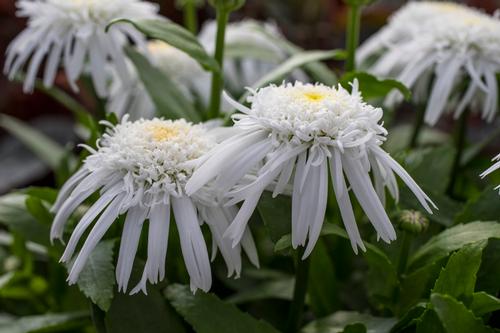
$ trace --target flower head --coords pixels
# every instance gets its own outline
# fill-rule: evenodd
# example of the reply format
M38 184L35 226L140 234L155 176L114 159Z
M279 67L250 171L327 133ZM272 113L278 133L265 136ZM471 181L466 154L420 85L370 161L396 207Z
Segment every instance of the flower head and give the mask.
M171 80L172 80L187 99L191 101L198 101L204 105L208 105L210 86L210 74L203 70L202 68L194 59L184 52L162 41L155 40L147 42L146 49L146 54L151 62L156 67ZM142 117L147 118L151 118L155 113L155 107L149 95L133 65L129 63L131 75L131 79L125 82L123 82L115 70L109 94L108 110L120 116L126 114L130 114L133 118L138 119Z
M233 115L235 126L241 133L224 141L198 160L199 166L186 185L187 194L193 194L205 184L215 179L214 185L223 192L228 200L226 204L231 205L243 201L243 205L226 233L236 245L243 234L248 221L264 190L271 187L275 196L284 192L288 185L292 184L292 244L295 248L308 242L304 257L310 254L319 236L324 219L328 192L328 173L329 169L340 211L354 250L364 247L355 221L346 180L375 229L379 237L388 242L396 238L396 233L384 209L385 186L397 200L398 190L395 174L399 175L414 193L422 205L430 212L429 199L401 166L380 148L388 133L380 123L382 111L363 102L354 81L352 94L341 87L336 88L297 82L293 84L272 85L253 92L249 100L251 109L232 101L230 102L244 114ZM256 169L254 178L245 177L252 169ZM375 178L372 185L370 174Z
M88 62L88 68L97 92L101 96L106 95L106 86L108 78L104 69L109 59L113 66L124 80L129 76L122 48L129 38L139 45L144 41L142 35L129 25L113 25L106 34L105 28L113 20L119 18L138 19L155 18L158 10L157 5L139 0L35 0L19 0L17 4L18 9L17 15L28 19L28 27L19 35L15 38L8 48L4 71L11 79L28 63L24 87L25 91L32 91L37 73L44 59L46 63L44 70L44 84L48 87L52 86L60 62L64 65L66 76L72 88L77 91L76 81L80 76Z
M146 291L146 282L156 283L164 278L171 209L178 229L182 251L193 289L209 290L211 283L211 274L207 249L200 227L203 222L207 223L213 235L215 249L220 249L228 267L228 275L239 275L241 268L240 247L233 248L230 243L222 238L222 234L235 214L235 207L222 207L213 200L210 188L206 187L197 195L187 196L183 188L193 172L187 162L200 157L215 145L215 138L200 125L193 125L183 120L171 121L159 119L130 122L126 116L118 126L111 126L99 142L97 151L90 149L91 153L79 171L65 183L53 208L57 212L51 231L51 239L61 239L66 222L73 211L91 195L98 191L101 197L86 211L74 230L61 260L67 262L73 255L80 239L93 222L97 218L72 267L68 279L70 283L75 283L90 254L105 233L121 214L126 214L116 272L119 289L126 291L144 220L149 220L148 245L148 256L142 279L132 292ZM252 261L257 264L256 250L250 233L246 230L245 239L242 245Z
M493 172L499 169L500 169L500 154L493 158L493 160L491 161L495 162L494 164L480 175L481 178L483 178L487 176ZM500 190L500 185L495 188L495 189Z
M362 45L358 54L358 61L362 63L373 63L368 69L377 75L395 77L406 85L413 88L417 102L425 102L430 92L424 121L433 126L445 111L453 110L456 118L467 108L478 109L486 120L491 121L498 110L498 86L496 75L500 70L500 19L462 5L444 2L411 2L395 13L388 25ZM387 101L390 105L401 99L401 95L395 92L389 96Z

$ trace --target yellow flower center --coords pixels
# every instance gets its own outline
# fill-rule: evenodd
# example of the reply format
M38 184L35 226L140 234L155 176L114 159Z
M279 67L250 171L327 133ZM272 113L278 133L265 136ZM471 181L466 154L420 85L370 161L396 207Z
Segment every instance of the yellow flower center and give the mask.
M312 102L318 102L324 100L326 97L326 95L322 93L318 92L310 91L311 92L307 92L303 93L303 96L308 100Z
M166 141L171 139L179 135L181 131L179 127L173 125L169 126L165 125L151 125L148 129L148 131L150 131L152 138L156 141Z

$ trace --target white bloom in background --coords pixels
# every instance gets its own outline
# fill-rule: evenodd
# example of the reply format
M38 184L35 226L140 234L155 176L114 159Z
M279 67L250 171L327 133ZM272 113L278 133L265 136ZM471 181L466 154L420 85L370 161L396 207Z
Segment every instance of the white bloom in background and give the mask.
M444 2L414 2L405 6L394 15L388 24L361 46L358 55L358 61L376 75L395 78L413 89L416 101L420 103L428 102L424 120L430 125L435 125L445 111L453 111L455 117L459 117L467 108L480 110L482 117L488 121L492 121L498 109L498 85L495 73L500 73L500 19L462 5ZM390 105L401 100L402 96L397 92L393 92L386 101Z
M88 70L95 86L97 93L101 96L105 96L107 82L109 78L105 70L106 65L109 61L122 78L126 80L128 76L128 72L122 47L131 39L134 43L140 45L143 41L143 36L129 24L112 26L106 34L105 27L113 20L119 18L138 19L157 18L158 5L138 0L20 0L16 3L18 8L17 16L28 19L28 27L12 41L7 50L4 72L12 80L26 64L26 77L24 83L24 90L30 93L33 89L36 76L45 58L45 66L43 70L44 85L48 87L52 86L60 63L64 66L66 76L73 90L77 91L76 81L84 70Z
M500 154L498 155L491 161L495 162L494 164L480 175L481 178L483 178L495 171L499 169L500 169ZM500 185L495 188L495 189L500 190Z
M247 87L251 86L287 59L290 55L277 40L284 39L275 24L260 22L253 20L244 20L244 21L229 23L226 28L225 41L225 49L224 72L225 79L230 88L234 90L241 91ZM211 55L215 51L216 29L216 22L212 21L207 23L202 27L199 37L200 42ZM306 80L305 74L300 71L294 71L292 77L302 80Z
M228 267L228 275L239 275L241 270L240 246L232 248L230 240L223 239L222 235L237 212L236 207L222 207L216 203L210 188L204 187L197 195L187 196L183 187L192 174L192 168L185 163L201 156L215 145L215 137L201 125L193 125L183 120L174 121L157 119L130 122L125 115L120 125L111 126L99 142L97 151L90 149L91 153L77 173L71 177L61 189L53 210L57 212L51 231L51 239L62 239L64 227L73 211L89 197L96 192L100 194L99 198L86 212L73 231L61 260L68 263L74 254L81 237L97 218L97 221L90 231L70 270L68 281L75 284L89 256L105 233L121 214L126 214L116 270L116 276L119 289L126 292L144 221L149 220L147 261L141 281L131 292L146 291L146 282L156 283L164 278L171 210L179 233L181 248L193 291L199 288L207 292L211 285L211 272L208 252L200 227L201 223L207 223L212 235L215 250L219 248ZM243 237L242 246L253 263L258 265L257 253L251 234L247 229Z
M181 91L188 100L193 102L198 101L204 106L208 106L211 81L211 77L209 73L203 70L197 61L184 52L164 42L157 40L147 42L146 55L154 65L176 84L177 88ZM155 113L155 106L132 64L128 61L132 78L124 83L116 73L114 73L109 95L108 110L116 114L120 117L126 114L130 114L133 119L138 119L142 117L149 118L153 117Z
M293 186L292 201L292 247L303 246L308 242L304 257L310 254L319 236L324 219L328 192L328 175L329 171L344 224L349 235L355 253L358 247L365 249L356 224L349 194L350 188L376 230L379 237L388 243L396 238L396 233L384 209L385 186L397 201L398 189L395 173L404 181L427 211L431 212L431 201L403 168L380 147L386 138L387 132L380 123L383 110L363 103L356 80L351 94L341 87L333 88L322 85L303 84L299 82L278 86L272 85L255 91L249 100L251 109L232 101L233 106L244 113L234 115L235 126L241 133L227 139L197 161L198 167L186 185L186 192L191 195L207 183L215 179L214 185L224 192L230 206L243 201L241 208L226 233L236 245L242 237L248 221L256 206L263 191L270 185L274 187L274 196L281 194L290 182ZM256 165L259 171L253 181L241 184L240 180Z

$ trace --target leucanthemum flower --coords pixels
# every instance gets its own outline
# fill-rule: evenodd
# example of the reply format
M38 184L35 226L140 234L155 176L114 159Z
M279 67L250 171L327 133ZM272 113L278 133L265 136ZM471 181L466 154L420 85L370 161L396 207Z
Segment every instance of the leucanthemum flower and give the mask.
M306 246L304 257L310 254L319 236L324 219L327 202L329 170L338 206L353 248L356 253L358 248L365 249L356 224L349 194L351 189L379 236L388 243L396 238L396 233L384 209L385 187L397 201L398 189L395 173L404 181L427 211L431 213L432 202L403 168L380 147L385 140L387 132L380 123L384 111L364 103L358 90L358 84L355 80L350 93L341 87L336 88L302 83L273 85L254 91L248 100L251 104L251 109L232 101L233 106L243 113L234 115L235 126L240 133L224 141L197 161L198 167L186 185L186 193L193 194L215 178L214 184L227 198L227 206L243 201L241 208L225 234L237 244L244 234L247 223L256 206L263 191L270 186L274 188L273 195L280 195L290 182L292 186L292 246ZM258 167L254 181L240 181L249 171Z
M211 272L208 252L200 227L204 222L209 226L213 240L213 256L219 248L227 265L229 275L239 275L241 270L240 246L233 248L229 240L225 240L222 235L237 212L236 206L222 207L215 201L211 188L205 187L196 195L186 196L184 188L192 173L192 168L185 163L201 156L215 145L214 130L208 131L200 125L193 125L183 120L174 121L157 119L130 122L125 115L120 125L111 125L98 143L98 150L89 149L91 153L78 172L71 177L62 188L52 210L57 212L51 231L51 239L62 239L64 227L73 211L94 193L99 193L99 199L90 206L73 231L61 260L69 263L82 236L90 226L97 219L72 266L68 278L69 283L75 283L90 254L112 224L117 222L118 216L126 214L116 270L116 276L119 289L126 292L143 225L149 220L147 258L141 282L130 292L146 291L146 282L156 283L164 278L171 210L179 233L181 248L193 291L199 288L207 292L211 285ZM251 235L247 229L241 245L252 262L258 266L257 252Z
M290 55L276 40L284 38L275 24L267 22L261 22L253 20L244 20L244 21L229 23L226 28L225 41L225 45L226 51L224 63L224 74L226 82L231 89L238 91L243 91L246 87L251 86L287 59ZM217 30L216 22L210 21L203 26L199 35L200 43L206 48L209 53L213 53L215 49L216 32ZM297 70L292 73L292 77L303 81L307 79L304 73ZM244 54L239 53L239 50L243 50ZM250 52L247 50L253 50L256 52Z
M498 109L498 86L496 74L500 72L500 19L462 5L444 2L412 2L400 9L391 19L389 23L360 47L358 55L358 61L376 75L395 78L413 89L416 101L421 103L428 101L424 120L430 125L435 125L445 111L452 111L457 119L467 108L480 110L482 117L488 121L492 121ZM393 92L387 100L388 106L398 102L403 98L398 92Z
M109 78L104 70L107 63L111 63L124 81L128 78L128 72L122 47L130 40L139 45L143 42L143 36L131 26L127 24L112 26L106 34L105 27L113 20L119 18L138 19L157 18L158 5L138 0L20 0L16 3L18 8L17 16L28 19L28 27L12 41L7 50L4 72L11 80L26 65L26 75L24 83L24 89L27 93L32 91L37 73L44 59L46 60L44 71L44 85L48 87L52 86L60 63L64 66L66 77L73 90L78 91L76 81L85 70L89 71L97 92L101 97L106 95L106 85Z
M146 55L151 62L156 67L172 80L188 100L194 102L198 101L201 105L208 106L211 79L210 74L202 69L202 68L194 59L184 52L164 42L157 40L147 42L146 49ZM108 110L116 114L120 117L128 113L133 119L146 118L150 118L154 116L155 112L155 106L132 64L128 62L131 74L131 79L126 82L122 81L119 75L114 72L108 100Z
M495 171L499 169L500 169L500 154L491 160L495 163L494 164L480 175L481 178L484 178ZM500 185L495 188L496 190L500 190Z

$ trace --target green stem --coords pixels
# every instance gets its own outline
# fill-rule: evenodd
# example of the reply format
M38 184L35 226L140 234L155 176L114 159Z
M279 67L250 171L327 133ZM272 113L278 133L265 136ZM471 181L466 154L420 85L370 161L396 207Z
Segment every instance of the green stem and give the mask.
M346 33L346 41L347 57L345 67L346 72L350 72L356 70L356 61L355 57L357 48L359 43L360 28L361 14L361 6L357 5L353 5L349 7L348 16L348 25Z
M399 256L397 269L398 277L402 276L406 270L411 243L411 236L407 231L403 231L402 240L400 251L400 255Z
M105 324L105 312L101 310L98 306L90 302L91 310L91 316L93 324L97 333L105 333L107 332Z
M194 0L186 0L183 8L184 20L184 24L187 29L194 34L196 34L198 29L198 24L196 8L196 4Z
M415 121L412 132L411 137L409 144L409 148L416 148L420 134L424 124L424 120L426 108L422 105L418 105L420 106L417 106Z
M218 63L220 67L220 72L216 73L214 71L212 79L211 95L210 106L208 116L209 119L216 118L219 116L220 111L222 88L223 90L223 62L224 58L225 36L225 31L226 27L229 17L229 11L221 9L217 9L217 28L216 45L214 57Z
M456 124L455 133L455 145L456 151L451 173L449 186L448 187L447 194L453 197L456 197L455 189L459 174L460 173L462 156L464 152L466 143L467 133L467 123L469 116L470 112L467 108L462 114L458 120Z
M299 331L302 322L302 318L308 284L308 280L310 260L309 258L302 260L302 257L304 253L304 248L301 247L297 252L297 259L295 277L295 282L293 298L292 303L290 307L286 330L285 332L290 333L295 333Z

